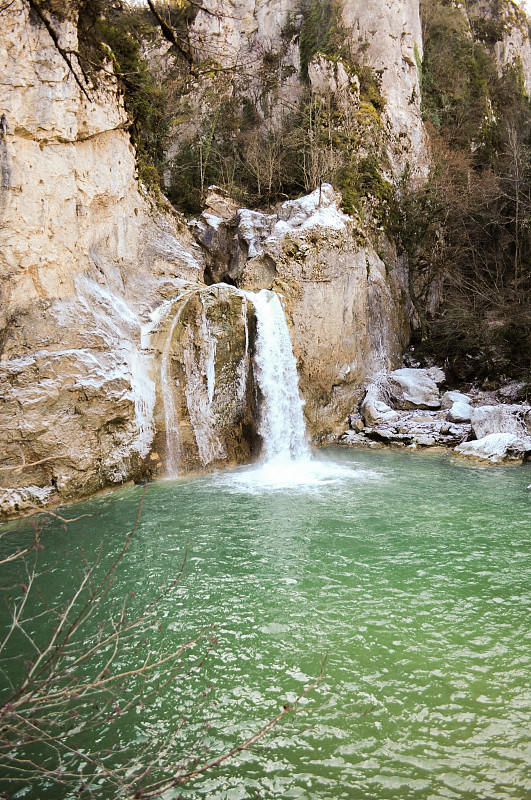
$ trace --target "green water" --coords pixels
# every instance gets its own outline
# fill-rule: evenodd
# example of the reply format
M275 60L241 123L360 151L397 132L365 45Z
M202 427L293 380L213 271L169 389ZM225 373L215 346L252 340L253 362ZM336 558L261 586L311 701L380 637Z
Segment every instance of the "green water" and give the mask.
M457 465L448 457L384 451L368 452L331 449L316 455L335 464L318 477L292 469L292 480L240 471L150 485L146 494L140 523L113 590L118 598L132 589L136 598L150 595L179 571L188 539L188 554L183 581L161 604L162 629L176 643L216 624L218 641L201 670L168 686L144 714L164 734L186 719L176 743L183 753L211 757L232 747L274 716L312 681L327 653L325 679L257 746L182 789L183 798L347 800L435 800L439 798L521 800L531 797L531 494L524 489L531 481L530 467L481 469ZM87 511L96 515L47 533L40 563L48 568L42 592L66 597L78 578L79 546L90 561L102 540L107 558L118 552L136 514L142 488L129 487L67 510L71 517ZM118 736L123 747L138 738L146 720L139 711L133 720L124 721ZM203 703L196 700L207 686L212 687ZM134 655L126 652L120 658L126 665ZM35 796L60 797L45 790Z

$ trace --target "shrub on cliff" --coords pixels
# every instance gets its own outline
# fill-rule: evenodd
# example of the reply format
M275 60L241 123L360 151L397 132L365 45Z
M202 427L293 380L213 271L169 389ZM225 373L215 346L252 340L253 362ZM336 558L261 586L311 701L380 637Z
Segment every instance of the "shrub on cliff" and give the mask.
M404 194L398 233L408 257L411 293L415 309L419 338L435 357L446 362L456 377L465 380L503 374L531 379L530 309L531 305L531 108L524 86L522 65L518 58L499 73L490 41L478 35L461 9L442 0L433 0L423 5L425 55L422 67L422 106L428 119L433 162L430 179L424 187ZM504 23L505 16L493 16L491 21Z

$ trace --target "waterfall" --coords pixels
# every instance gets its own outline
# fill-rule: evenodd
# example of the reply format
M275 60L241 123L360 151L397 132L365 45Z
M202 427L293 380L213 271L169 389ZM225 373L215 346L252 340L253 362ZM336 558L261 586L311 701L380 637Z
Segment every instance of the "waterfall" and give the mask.
M167 334L161 353L160 385L164 409L166 440L166 467L169 476L176 476L187 454L182 451L179 416L175 391L182 393L186 399L187 417L194 433L198 459L204 466L231 457L230 447L243 433L233 427L241 423L246 403L250 354L254 351L254 375L262 399L257 427L263 442L263 463L278 466L309 459L296 365L283 308L277 295L267 289L254 294L221 284L205 290L190 289L183 292L167 310ZM233 316L232 327L227 328L223 309L212 315L212 299L238 297L242 310ZM170 369L175 347L181 365L182 387L177 385ZM256 322L256 338L251 349L248 320L248 304L254 307ZM198 298L197 308L183 320L183 312L194 295ZM180 321L184 324L176 343L175 332ZM239 345L234 350L234 334L238 329ZM224 338L229 331L230 341ZM173 308L173 318L168 319Z
M262 395L262 405L259 423L259 431L264 443L264 462L280 462L302 460L309 458L309 448L307 442L301 401L298 388L298 378L296 364L284 311L278 296L273 291L263 290L256 294L246 293L255 307L257 322L257 337L255 347L255 367L258 384Z

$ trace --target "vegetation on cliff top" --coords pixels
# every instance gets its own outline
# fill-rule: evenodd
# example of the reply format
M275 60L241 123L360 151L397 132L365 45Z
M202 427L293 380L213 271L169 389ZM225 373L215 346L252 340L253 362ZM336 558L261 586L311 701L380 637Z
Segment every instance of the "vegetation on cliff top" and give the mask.
M387 169L387 134L382 123L383 100L377 74L363 64L363 53L353 54L336 0L301 0L298 14L287 16L280 47L262 42L258 83L242 70L225 71L213 60L191 66L186 54L193 51L188 28L199 6L190 2L157 4L159 20L148 9L125 6L115 0L73 0L66 4L51 0L28 0L60 18L72 13L79 16L80 64L89 73L111 60L122 87L142 181L154 192L164 191L177 208L187 213L199 213L206 187L218 183L243 205L266 208L307 191L328 179L342 192L345 211L359 217L377 238L380 229L400 244L408 259L417 339L462 380L500 375L529 377L531 366L531 156L531 108L525 90L523 68L518 58L500 71L493 47L514 27L527 34L527 18L513 3L498 0L487 5L469 0L463 7L446 0L428 0L422 3L424 54L421 69L422 113L430 135L433 166L428 184L413 193L407 189L407 175L398 195ZM335 94L312 90L309 67L317 59L330 69L343 69L350 79L350 99L346 104ZM161 20L179 40L166 56L165 70L154 71L141 44L161 41ZM297 73L287 54L293 42L299 45L301 82L294 102L281 96L281 88Z

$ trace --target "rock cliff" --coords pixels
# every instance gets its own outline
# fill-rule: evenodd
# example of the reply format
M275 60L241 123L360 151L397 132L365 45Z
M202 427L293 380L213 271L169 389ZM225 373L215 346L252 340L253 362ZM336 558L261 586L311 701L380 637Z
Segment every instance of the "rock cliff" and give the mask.
M92 492L104 484L124 480L138 472L152 447L155 388L141 344L141 324L148 310L187 281L202 279L203 265L200 253L176 216L161 213L141 191L135 178L135 155L127 132L128 122L111 74L98 89L83 94L44 27L31 18L24 2L15 2L1 13L0 62L0 109L7 123L3 144L3 181L0 190L0 272L2 279L0 380L2 404L0 419L1 481L6 490L4 504L8 511L56 493L68 498ZM76 28L72 23L55 21L63 48L76 51Z
M269 120L278 125L288 106L293 108L303 89L301 74L301 49L304 45L304 24L311 11L310 5L293 0L286 2L278 0L263 2L252 0L207 0L203 10L199 10L192 27L192 38L198 58L214 59L225 69L233 70L236 77L232 92L244 91L251 97L261 97L261 113ZM397 176L407 171L414 180L423 180L427 175L429 160L426 134L421 123L419 73L422 56L422 37L419 0L346 0L341 6L340 19L334 21L343 39L343 50L357 65L369 67L377 77L385 102L384 122L389 134L388 151L393 173ZM315 73L310 82L315 92L322 95L331 90L317 80ZM268 59L277 74L272 81L267 67ZM337 94L337 85L332 92Z
M419 64L423 54L418 0L346 0L333 24L341 33L344 58L308 46L309 7L294 3L211 0L192 19L190 38L195 58L216 62L210 74L194 75L174 104L174 128L167 154L168 162L216 103L211 97L251 97L263 128L273 132L285 123L287 109L307 90L336 118L329 135L349 136L369 170L376 152L378 172L361 206L346 214L340 198L317 170L306 175L311 190L305 197L280 203L268 213L246 209L220 192L210 193L205 211L189 226L160 195L155 202L138 180L129 125L110 60L98 74L97 86L76 79L63 54L77 52L76 21L49 16L58 42L23 0L14 0L0 11L0 405L0 511L9 515L54 499L69 500L133 478L256 459L261 446L257 423L260 398L253 376L254 312L244 293L268 287L281 295L291 331L309 430L317 443L341 431L368 375L398 367L409 333L408 275L403 256L399 256L380 211L402 175L412 183L424 181L430 163L420 112ZM166 75L172 60L159 40L148 55ZM508 33L499 54L500 65L514 58L515 34Z
M340 198L328 183L308 196L284 203L271 215L244 209L226 211L226 220L211 213L220 206L220 197L212 193L206 200L211 206L192 227L205 250L210 273L215 280L227 280L247 290L273 289L282 295L291 327L292 342L298 365L301 389L306 402L305 413L310 432L315 441L325 440L330 433L340 433L342 421L360 399L361 387L366 376L398 364L407 341L409 330L404 298L407 291L407 279L394 252L388 258L394 259L395 269L390 271L383 252L378 253L357 222L339 209Z

